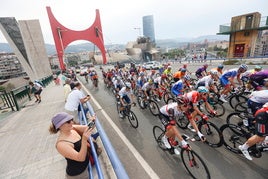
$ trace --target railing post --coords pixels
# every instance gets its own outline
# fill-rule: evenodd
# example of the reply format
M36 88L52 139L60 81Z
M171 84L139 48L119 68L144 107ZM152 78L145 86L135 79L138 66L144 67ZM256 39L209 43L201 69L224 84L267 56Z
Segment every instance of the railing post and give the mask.
M15 104L17 111L19 111L19 106L17 102L17 100L15 96L13 91L11 91L11 94Z
M27 93L29 100L30 102L31 100L30 91L30 87L27 85L26 87Z

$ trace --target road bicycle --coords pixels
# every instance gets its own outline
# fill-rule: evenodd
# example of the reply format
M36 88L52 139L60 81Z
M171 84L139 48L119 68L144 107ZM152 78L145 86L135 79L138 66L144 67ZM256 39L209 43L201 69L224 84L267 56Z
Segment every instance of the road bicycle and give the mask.
M174 147L178 147L176 148L180 149L180 156L184 166L192 178L199 179L210 179L210 173L206 164L202 158L192 149L190 147L186 148L181 147L180 145L174 146L170 145L173 146L169 149L167 149L162 141L162 138L165 134L166 130L162 128L159 126L154 126L153 129L153 134L156 141L158 145L162 150L167 151L171 154L174 154ZM183 140L187 140L187 137L181 136L185 139Z
M119 100L117 100L117 110L118 114L121 113L123 116L123 120L126 116L127 117L130 123L133 128L138 128L139 124L138 120L135 114L131 109L131 104L129 104L122 106ZM120 108L124 108L121 111L120 110ZM135 102L134 105L135 107Z
M245 130L237 125L231 124L224 124L220 129L223 135L223 143L226 148L232 152L238 154L242 154L241 150L238 148L240 144L241 145L242 145L254 134L253 129L249 131ZM268 144L266 143L267 141L260 143L250 147L248 150L250 155L251 155L256 158L260 158L262 156L262 152L264 152L268 151Z
M223 142L223 138L220 130L215 124L209 121L202 118L201 116L197 115L195 119L197 126L199 130L204 136L206 139L205 143L214 148L216 148L222 146ZM175 117L176 123L181 129L187 129L190 122L185 114L181 114L181 115ZM209 119L213 117L215 117L209 114L208 115ZM198 136L196 136L197 140L200 140Z
M141 109L146 109L148 107L150 111L154 116L158 116L159 114L159 107L157 103L158 102L156 102L150 98L149 99L145 99L145 96L142 91L141 91L138 96L137 98L138 104L139 105Z

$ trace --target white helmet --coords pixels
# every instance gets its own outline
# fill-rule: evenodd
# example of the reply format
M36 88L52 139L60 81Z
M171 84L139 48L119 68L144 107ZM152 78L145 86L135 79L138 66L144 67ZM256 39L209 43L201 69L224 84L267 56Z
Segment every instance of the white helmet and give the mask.
M210 73L212 75L218 75L218 72L215 70L211 70Z
M131 88L131 83L129 82L127 82L125 83L126 87Z

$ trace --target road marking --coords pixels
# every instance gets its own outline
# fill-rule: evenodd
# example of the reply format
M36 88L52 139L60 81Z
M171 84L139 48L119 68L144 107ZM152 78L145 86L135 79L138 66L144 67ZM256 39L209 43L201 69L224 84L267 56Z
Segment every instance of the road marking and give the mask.
M150 166L139 153L125 136L112 120L101 106L95 99L89 91L84 85L80 82L83 86L88 95L89 94L90 94L92 102L95 103L95 104L97 107L106 118L107 120L113 128L114 129L125 144L133 154L137 160L142 166L146 172L151 178L156 179L160 178L154 171Z

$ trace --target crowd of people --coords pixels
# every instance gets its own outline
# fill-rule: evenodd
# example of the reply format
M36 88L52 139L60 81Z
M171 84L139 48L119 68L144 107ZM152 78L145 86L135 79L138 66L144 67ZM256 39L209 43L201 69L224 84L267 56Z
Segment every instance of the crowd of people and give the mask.
M252 160L247 149L251 146L263 141L268 134L268 83L268 69L264 69L260 66L256 65L253 69L249 69L247 65L242 64L232 69L224 70L224 65L220 64L215 68L209 70L208 64L204 64L191 73L187 68L187 64L183 64L179 69L172 69L171 64L163 64L159 70L147 70L142 66L136 67L133 63L129 68L120 68L116 66L107 70L101 69L104 81L107 87L114 88L118 93L120 97L120 102L122 106L129 104L134 103L133 94L144 96L144 99L147 100L154 97L157 102L162 100L158 90L161 88L168 88L175 102L166 104L160 108L160 118L166 129L166 133L162 140L167 148L171 148L171 145L178 145L176 137L183 147L189 147L189 145L182 137L176 126L175 117L182 114L186 116L190 122L188 128L197 133L201 141L206 141L204 136L198 129L195 120L197 115L201 116L204 120L208 119L208 115L204 113L198 108L198 104L201 100L212 115L218 114L208 102L208 97L211 92L218 94L219 98L223 103L227 103L227 98L231 91L236 91L244 84L246 91L251 93L250 97L248 101L248 106L254 116L254 122L256 126L255 135L250 138L247 142L239 147L239 148L247 159ZM174 153L179 155L179 152L175 146Z

